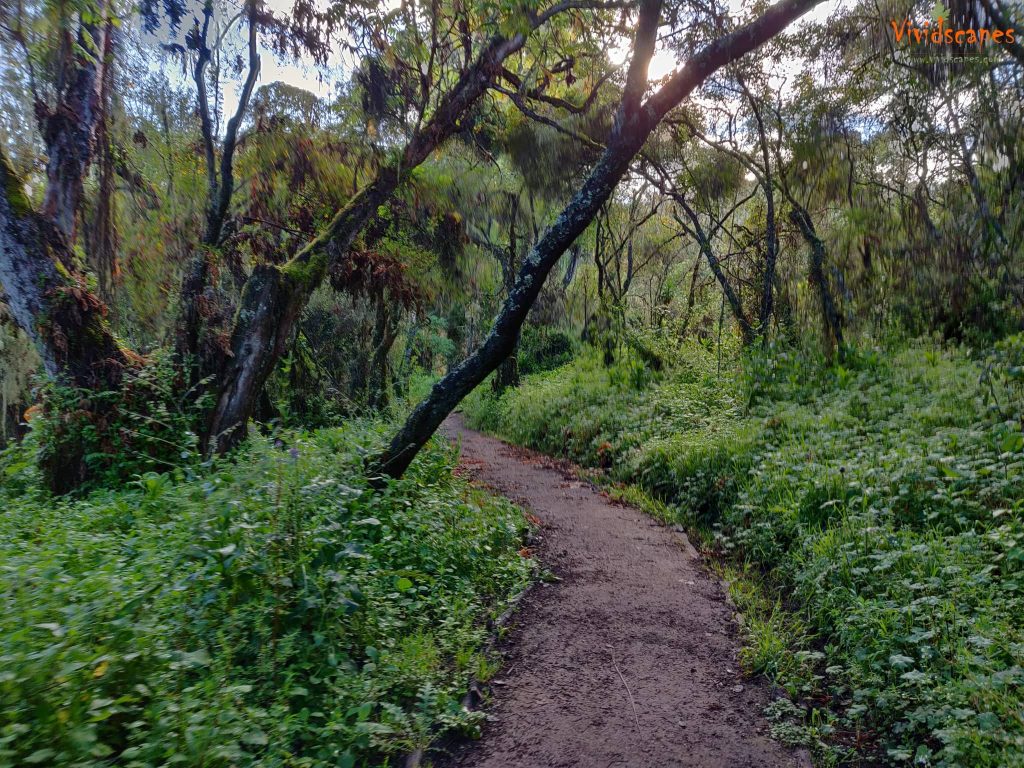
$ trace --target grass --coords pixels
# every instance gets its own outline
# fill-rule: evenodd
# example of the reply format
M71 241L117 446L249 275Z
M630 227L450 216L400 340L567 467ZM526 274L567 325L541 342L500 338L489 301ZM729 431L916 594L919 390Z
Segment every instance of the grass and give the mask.
M707 549L716 551L747 629L744 665L787 689L796 709L772 705L777 735L813 745L823 763L869 759L926 766L1024 766L1024 438L1021 433L1019 336L986 356L923 344L890 353L860 352L843 367L777 351L723 367L701 348L686 349L663 376L645 378L628 359L608 371L590 354L496 399L483 390L466 407L471 422L526 445L605 470L608 479L637 486L674 520L687 526Z
M432 443L404 479L372 492L361 469L363 457L386 439L386 426L365 422L309 434L293 434L283 445L257 438L237 460L212 467L146 474L117 490L98 491L79 500L55 500L39 491L26 448L5 454L0 504L0 589L5 607L0 622L0 766L318 766L395 765L446 727L474 732L479 719L458 704L469 680L494 666L482 653L487 624L529 580L531 563L518 554L525 526L521 513L507 502L482 495L452 475L453 453Z

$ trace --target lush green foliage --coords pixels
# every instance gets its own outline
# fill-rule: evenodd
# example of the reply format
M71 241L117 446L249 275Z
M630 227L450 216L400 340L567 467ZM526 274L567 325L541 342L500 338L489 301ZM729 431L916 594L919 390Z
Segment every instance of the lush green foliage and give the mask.
M29 446L38 447L37 458L45 474L76 471L78 461L84 463L89 481L81 486L81 490L116 485L128 478L150 471L167 471L194 456L198 443L196 429L212 396L208 393L188 393L184 396L176 390L178 375L170 354L162 352L126 372L119 390L89 391L49 382L45 390L41 415L36 417ZM76 461L68 459L69 454L80 458Z
M526 324L522 331L517 352L517 360L519 372L524 375L551 370L566 364L572 360L575 346L572 339L565 331Z
M710 354L693 353L660 380L637 387L627 363L605 372L590 356L495 399L485 393L470 405L472 419L515 440L609 470L611 477L639 484L734 562L753 570L770 590L748 624L747 667L776 679L811 711L800 737L830 735L834 744L876 744L889 761L948 766L1024 765L1024 698L1024 443L1020 418L1020 336L1001 343L982 366L966 352L918 346L891 355L875 352L856 355L842 368L773 350L719 376Z
M434 444L403 480L373 492L361 470L363 457L383 440L385 427L366 423L290 437L288 443L254 440L237 460L193 475L191 470L146 474L122 489L95 492L88 499L56 501L33 489L31 463L15 448L6 454L0 516L0 584L5 608L0 624L0 765L350 766L392 764L396 756L422 745L442 727L476 728L477 718L460 707L459 698L471 677L487 677L489 663L481 651L487 621L527 582L531 563L518 554L524 522L515 507L476 492L451 475L453 454Z

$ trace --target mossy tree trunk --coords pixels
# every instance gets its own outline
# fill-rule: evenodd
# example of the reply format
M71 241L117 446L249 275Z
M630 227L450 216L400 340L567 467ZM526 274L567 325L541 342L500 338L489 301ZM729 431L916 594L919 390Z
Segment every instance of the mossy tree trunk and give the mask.
M46 217L32 209L22 189L21 183L5 156L0 154L0 260L0 278L12 316L33 341L48 374L74 386L91 389L116 387L127 358L115 340L106 322L106 305L87 288L84 274L73 269L74 258L64 234Z
M96 132L102 118L102 87L111 54L112 24L107 3L100 2L88 21L83 20L77 33L77 49L67 63L67 70L52 104L36 103L36 113L47 154L46 185L41 210L34 210L9 159L0 148L0 282L13 318L32 340L47 373L60 384L91 391L109 391L119 388L125 369L137 359L118 344L107 321L107 306L91 291L73 248L85 180L95 152ZM43 469L52 490L59 493L69 491L86 479L87 468L81 445L51 446ZM89 417L104 421L102 399L91 405Z
M390 353L398 336L400 316L400 306L390 306L386 297L382 296L379 300L373 338L367 393L367 402L370 407L379 410L387 408L390 403L391 387L391 376Z
M68 72L53 104L36 104L37 118L47 154L46 186L41 210L35 210L28 199L21 181L8 158L0 148L0 279L14 320L32 339L48 374L68 385L90 389L116 388L129 358L116 341L106 321L107 307L90 289L73 250L85 178L94 155L97 128L102 118L102 86L109 57L112 28L106 2L100 2L93 17L103 21L81 23L77 34L78 50L68 64Z
M60 384L90 391L107 391L119 388L126 367L131 364L133 358L116 341L106 320L107 308L87 287L85 276L74 268L75 259L64 234L46 217L31 208L18 179L6 157L0 153L0 282L12 316L33 342L49 375ZM87 479L88 469L82 446L76 442L60 446L49 446L42 469L49 487L56 493L67 493ZM105 420L105 400L98 400L84 408L92 419Z

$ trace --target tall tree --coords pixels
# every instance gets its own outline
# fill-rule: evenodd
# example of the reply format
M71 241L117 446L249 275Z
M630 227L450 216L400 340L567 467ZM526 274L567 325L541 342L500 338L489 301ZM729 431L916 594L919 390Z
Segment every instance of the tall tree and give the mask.
M79 210L83 195L84 180L92 161L102 106L101 93L104 71L111 53L109 43L114 18L105 0L76 9L67 10L72 15L62 22L77 30L74 40L64 36L50 56L56 75L44 86L34 74L28 29L33 22L19 6L11 17L3 10L5 38L24 48L40 133L47 153L45 189L41 209L35 210L9 158L0 147L0 278L13 318L35 343L47 372L76 387L109 388L117 385L128 358L114 338L106 320L107 306L88 288L88 282L74 250Z
M648 84L648 68L655 49L662 7L661 0L641 1L632 57L618 108L604 152L577 193L528 254L519 273L513 293L505 300L491 331L481 347L436 384L427 398L416 408L377 461L383 474L399 478L425 443L461 400L490 374L511 351L521 327L550 270L599 212L648 138L664 117L714 72L763 44L816 4L820 0L781 0L757 19L713 41L698 52L656 92L644 100Z
M87 277L74 249L79 209L83 195L84 180L93 158L102 104L101 92L114 18L105 0L67 11L72 15L63 22L78 26L74 44L62 35L55 56L57 76L50 82L47 95L39 88L33 71L31 79L38 123L47 154L46 183L42 207L35 210L7 154L0 147L0 280L12 317L33 341L48 374L64 385L91 390L116 389L133 358L116 340L107 321L107 307L90 289ZM52 488L60 493L72 489L86 477L87 468L82 446L70 445L66 450L49 452L42 468ZM4 19L3 30L28 52L23 11L13 19ZM101 402L94 405L96 418L103 418L106 405Z
M207 184L207 202L204 230L195 255L183 278L179 299L180 309L176 338L177 353L182 360L195 363L190 382L193 386L197 379L215 372L213 368L220 362L215 354L212 362L200 347L204 316L202 295L209 281L214 250L219 246L235 188L234 161L242 122L246 115L256 82L259 76L261 61L257 44L259 6L257 0L246 0L244 14L247 27L247 68L234 113L228 121L218 155L213 116L210 109L207 70L214 54L210 39L210 27L214 12L212 0L206 0L203 9L203 22L197 22L186 38L187 47L193 54L192 76L195 85Z
M561 14L578 9L618 8L629 3L583 0L561 0L540 12L527 10L519 21L523 31L511 33L501 31L488 38L475 58L471 56L471 44L467 37L461 65L450 76L455 81L444 89L428 75L420 79L420 95L414 107L419 116L404 148L381 166L373 179L350 199L314 239L285 264L257 264L244 287L218 383L219 392L209 429L212 448L222 453L241 441L259 394L277 362L292 341L298 317L314 291L337 261L344 258L356 236L402 183L448 139L462 127L460 122L503 72L505 60L523 48L531 34ZM429 44L428 69L442 59L451 59L450 43L434 34Z

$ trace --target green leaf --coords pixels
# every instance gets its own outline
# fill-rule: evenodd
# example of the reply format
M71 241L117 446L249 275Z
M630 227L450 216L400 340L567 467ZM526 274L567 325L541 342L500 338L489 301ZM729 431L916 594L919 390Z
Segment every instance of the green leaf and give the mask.
M979 728L983 731L991 731L1000 727L1001 723L999 717L995 714L991 712L983 712L978 715L978 722Z
M49 623L44 623L34 624L35 627L48 630L56 637L60 638L64 636L65 631L61 625L57 623L47 622Z
M248 732L241 737L242 743L254 746L265 746L269 743L269 739L266 733L261 730L257 729Z
M199 649L192 652L183 652L181 655L181 661L188 665L195 666L209 666L212 662L212 658L206 649Z

